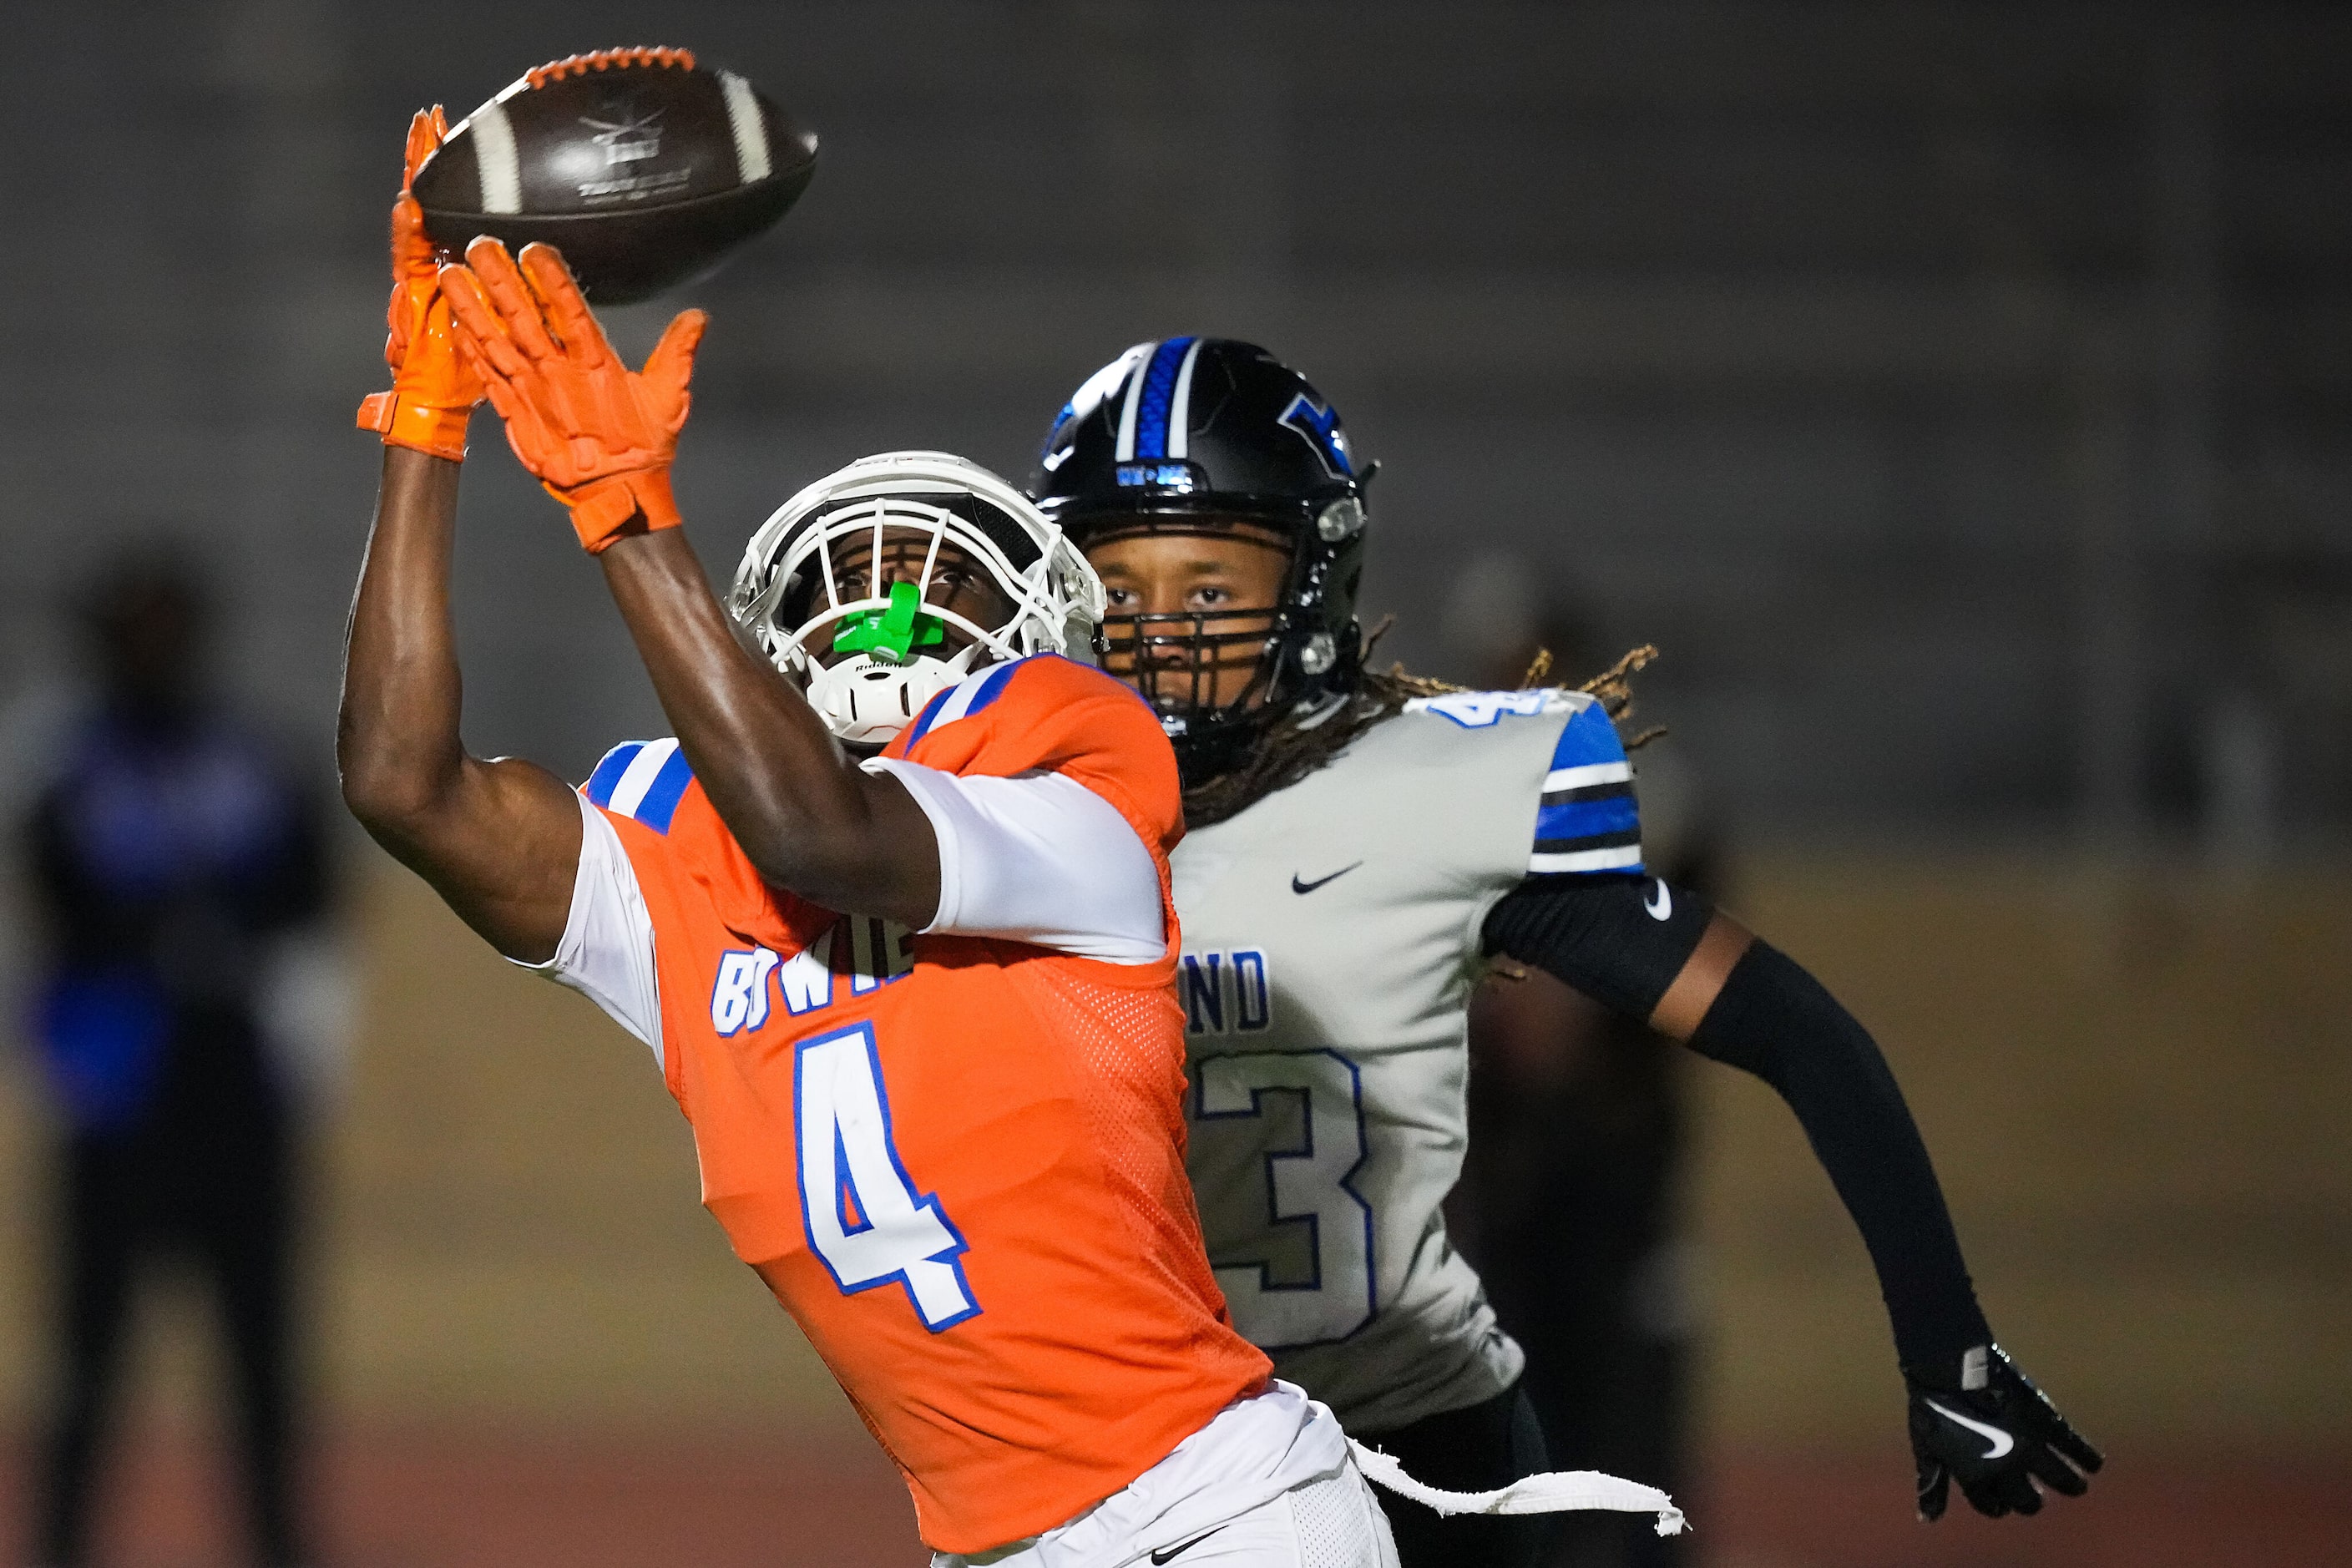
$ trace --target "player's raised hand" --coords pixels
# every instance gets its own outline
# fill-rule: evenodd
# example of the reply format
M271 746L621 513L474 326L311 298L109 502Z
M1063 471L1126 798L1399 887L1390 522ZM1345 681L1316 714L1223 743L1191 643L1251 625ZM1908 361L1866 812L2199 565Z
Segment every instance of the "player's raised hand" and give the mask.
M2042 1503L2035 1481L2067 1496L2081 1496L2104 1461L2099 1451L2078 1435L2035 1384L1997 1344L1969 1349L1954 1368L1904 1368L1909 1396L1908 1426L1917 1468L1918 1511L1930 1521L1945 1512L1949 1484L1956 1479L1969 1503L1987 1517L2037 1513Z
M436 294L439 259L424 230L422 209L412 193L417 171L446 136L447 129L443 107L436 105L414 115L404 148L403 184L391 214L391 263L395 292L388 312L387 363L395 371L399 370L427 308Z
M582 544L594 554L637 523L649 531L680 523L668 479L677 437L688 415L693 359L708 319L691 309L674 318L641 371L631 372L614 352L558 251L543 244L526 245L516 259L495 239L482 236L468 245L467 265L443 268L441 287L454 311L461 348L484 382L519 459L569 509Z
M417 171L447 133L443 110L437 105L414 115L406 142L402 193L394 205L391 226L392 294L388 307L385 358L395 377L392 390L369 395L359 409L359 426L379 432L386 444L403 446L454 460L464 458L466 428L472 409L484 397L479 379L457 350L437 280L439 260L424 229L423 214L410 189Z

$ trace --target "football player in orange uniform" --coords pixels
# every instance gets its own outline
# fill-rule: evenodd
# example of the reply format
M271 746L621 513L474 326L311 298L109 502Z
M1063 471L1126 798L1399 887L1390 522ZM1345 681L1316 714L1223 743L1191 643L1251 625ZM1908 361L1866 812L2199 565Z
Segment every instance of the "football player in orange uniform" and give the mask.
M853 465L788 501L751 542L730 610L712 593L680 529L667 479L702 316L678 316L640 373L619 363L554 251L476 241L467 267L436 268L404 195L394 216L394 387L361 412L387 442L378 510L351 624L338 748L346 801L365 826L500 952L583 991L650 1047L697 1140L706 1206L810 1337L909 1483L922 1535L940 1560L1102 1568L1139 1561L1348 1568L1394 1563L1384 1523L1330 1412L1283 1383L1232 1326L1204 1256L1182 1159L1182 1021L1171 990L1177 941L1166 857L1182 831L1176 767L1153 713L1116 680L1056 653L1089 637L1103 601L1094 573L1031 504L992 475L943 454L895 454ZM530 763L465 753L448 579L467 414L487 391L521 460L563 501L614 593L677 736L615 749L578 792ZM434 143L436 121L420 115L409 167Z

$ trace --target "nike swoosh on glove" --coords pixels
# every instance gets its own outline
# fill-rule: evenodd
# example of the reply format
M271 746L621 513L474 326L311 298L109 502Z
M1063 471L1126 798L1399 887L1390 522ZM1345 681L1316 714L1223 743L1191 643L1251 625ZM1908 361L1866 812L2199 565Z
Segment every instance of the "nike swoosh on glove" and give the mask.
M2038 1387L1996 1343L1966 1351L1956 1368L1904 1368L1909 1400L1908 1426L1916 1465L1918 1512L1923 1520L1935 1521L1946 1510L1949 1483L1956 1481L1972 1507L1990 1517L2039 1512L2043 1500L2035 1482L2068 1496L2081 1496L2104 1462L2099 1451L2077 1434Z
M569 510L583 547L597 554L624 533L677 527L681 521L670 489L670 468L690 402L688 387L707 316L692 309L674 318L640 371L630 371L614 353L557 250L535 242L512 258L494 237L479 237L467 247L467 264L443 267L439 278L457 325L459 346L480 376L520 462Z

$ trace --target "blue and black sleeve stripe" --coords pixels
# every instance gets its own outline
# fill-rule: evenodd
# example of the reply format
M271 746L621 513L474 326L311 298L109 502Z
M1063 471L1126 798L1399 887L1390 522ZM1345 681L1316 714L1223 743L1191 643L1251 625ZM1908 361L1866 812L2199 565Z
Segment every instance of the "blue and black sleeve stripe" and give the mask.
M1639 820L1631 766L1607 712L1595 701L1576 711L1560 733L1544 784L1528 869L1537 874L1635 874L1643 868Z

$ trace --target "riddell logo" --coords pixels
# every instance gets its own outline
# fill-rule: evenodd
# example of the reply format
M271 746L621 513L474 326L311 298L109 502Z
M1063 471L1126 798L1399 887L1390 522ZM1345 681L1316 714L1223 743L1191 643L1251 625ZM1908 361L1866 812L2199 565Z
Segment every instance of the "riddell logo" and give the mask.
M601 120L583 115L581 122L595 132L592 140L604 150L606 166L610 167L658 156L661 131L658 123L662 111L656 109L640 118L632 118L625 108L619 119Z

